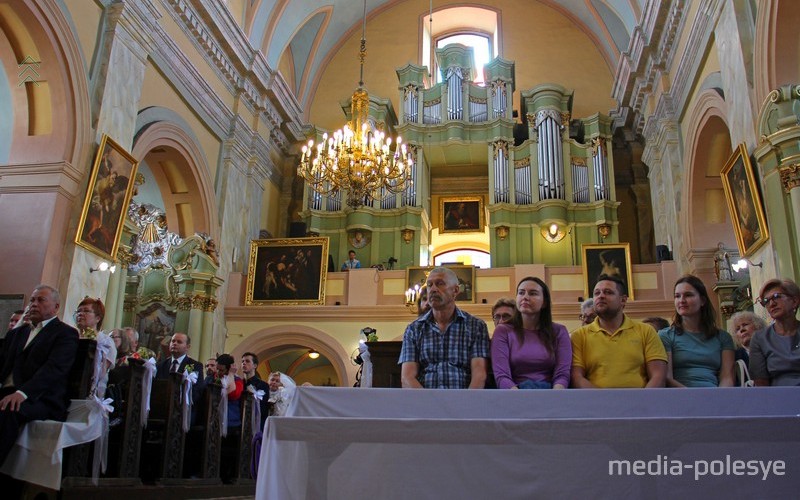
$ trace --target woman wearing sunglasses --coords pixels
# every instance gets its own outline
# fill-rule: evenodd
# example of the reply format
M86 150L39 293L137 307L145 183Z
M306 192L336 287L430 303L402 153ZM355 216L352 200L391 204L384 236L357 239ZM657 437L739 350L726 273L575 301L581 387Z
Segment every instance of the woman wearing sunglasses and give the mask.
M800 322L797 318L797 312L800 305L800 289L796 283L791 280L772 279L764 284L759 295L759 301L774 321L770 326L757 332L752 338L750 346L750 374L756 386L800 386Z

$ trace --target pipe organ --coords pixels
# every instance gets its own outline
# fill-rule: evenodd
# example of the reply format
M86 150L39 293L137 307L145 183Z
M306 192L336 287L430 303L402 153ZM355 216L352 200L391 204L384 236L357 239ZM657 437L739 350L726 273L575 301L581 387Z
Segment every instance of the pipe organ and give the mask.
M336 238L343 228L380 229L384 237L372 241L391 246L392 255L400 248L405 260L417 264L426 247L433 228L439 227L440 221L431 220L432 196L447 196L449 192L431 193L431 178L448 167L438 190L447 190L459 164L469 167L470 184L481 186L474 167L485 165L485 188L472 194L484 196L488 216L486 229L503 226L509 232L501 239L489 230L493 267L528 262L573 264L581 243L599 243L598 225L611 225L612 233L601 241L616 242L617 204L615 200L613 161L608 147L612 136L612 119L598 113L587 118L571 119L573 92L557 84L544 84L520 92L519 122L510 106L515 88L514 63L497 57L485 67L486 84L475 84L471 48L451 44L435 52L444 81L425 87L430 78L426 67L410 64L396 70L401 112L396 118L390 101L370 95L369 120L377 127L393 135L396 128L414 158L409 185L401 192L377 203L370 197L364 200L364 208L352 213L345 210L341 191L324 196L309 190L305 202L306 210L301 214L311 231ZM555 223L571 236L554 243L543 240L541 230ZM413 235L413 243L398 239L402 231ZM512 250L509 243L519 238L525 243ZM346 113L350 103L341 103ZM338 244L344 252L346 243Z

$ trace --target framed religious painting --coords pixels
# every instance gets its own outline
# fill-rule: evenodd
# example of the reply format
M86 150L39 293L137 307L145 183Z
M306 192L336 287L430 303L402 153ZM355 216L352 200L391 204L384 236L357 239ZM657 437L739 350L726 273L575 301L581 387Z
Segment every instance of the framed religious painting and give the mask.
M721 171L721 177L734 230L740 255L744 257L749 257L767 241L769 237L765 214L759 189L746 147L744 143L739 145Z
M476 294L475 287L475 267L464 265L445 265L441 267L446 267L454 271L458 279L459 291L455 299L458 302L474 302ZM416 286L422 287L426 282L428 275L435 266L426 266L422 267L412 266L406 269L408 289L412 289Z
M633 301L634 295L632 276L632 270L629 243L620 243L616 244L582 244L582 263L586 297L591 297L599 276L606 275L619 277L625 283L628 293L628 297Z
M115 260L126 214L134 189L134 183L138 162L118 144L107 136L103 135L91 172L87 190L75 240L76 244L112 262Z
M311 237L309 238L269 239L252 240L251 245L246 288L245 305L296 305L300 304L315 305L324 304L328 259L329 237Z
M442 197L440 200L440 233L461 232L482 232L484 227L484 213L483 198L479 196L474 196L470 197Z

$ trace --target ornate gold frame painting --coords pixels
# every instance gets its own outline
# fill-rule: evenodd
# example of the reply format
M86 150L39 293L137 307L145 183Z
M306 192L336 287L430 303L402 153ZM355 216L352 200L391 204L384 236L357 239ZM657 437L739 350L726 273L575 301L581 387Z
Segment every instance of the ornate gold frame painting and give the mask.
M250 256L247 279L245 305L324 305L328 259L329 237L312 237L308 238L274 239L251 240Z
M475 286L476 281L475 274L475 267L464 265L445 265L445 267L454 271L458 277L459 285L459 293L455 299L458 302L475 302L476 291ZM430 266L421 267L411 266L406 269L408 288L412 288L416 285L421 286L425 284L428 275L434 267Z
M112 262L115 260L123 227L123 222L128 210L134 187L134 183L138 162L118 144L103 134L93 166L75 240L76 244Z
M479 196L471 197L442 197L440 200L440 233L461 232L482 232L484 228L484 215L483 198Z
M741 143L737 148L722 170L721 176L740 255L745 258L750 256L769 239L768 228L759 189L745 144Z
M597 278L602 274L617 276L623 280L626 285L629 299L634 300L634 294L632 276L632 270L629 243L620 243L616 244L582 244L582 264L585 287L585 297L592 297L594 287L597 282Z

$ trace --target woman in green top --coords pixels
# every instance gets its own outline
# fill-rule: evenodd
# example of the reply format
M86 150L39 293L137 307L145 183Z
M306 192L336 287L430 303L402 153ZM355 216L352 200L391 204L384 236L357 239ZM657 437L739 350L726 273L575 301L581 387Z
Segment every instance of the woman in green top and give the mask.
M659 334L667 352L668 360L667 387L729 387L734 385L734 354L735 350L732 337L716 325L716 315L703 282L695 276L687 275L677 280L674 290L674 300L676 310L671 327L660 330Z

